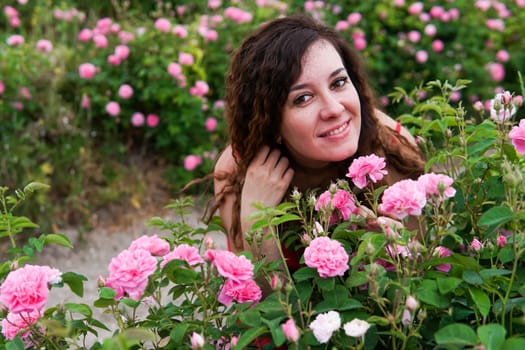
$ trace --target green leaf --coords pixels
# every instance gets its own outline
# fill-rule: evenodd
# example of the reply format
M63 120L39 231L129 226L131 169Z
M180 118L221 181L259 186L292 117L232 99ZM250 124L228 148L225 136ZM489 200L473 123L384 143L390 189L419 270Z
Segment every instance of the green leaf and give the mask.
M437 331L434 337L436 341L439 345L456 345L473 346L477 344L478 340L476 335L473 329L468 326L464 324L458 323L454 323L446 326Z
M479 226L498 226L515 218L516 216L512 210L506 206L502 205L498 206L492 207L483 214L480 218L478 222Z
M71 291L80 297L84 297L83 296L84 289L83 282L88 280L85 276L72 272L64 272L61 277L64 283L68 285Z
M50 186L46 184L38 182L32 182L30 183L24 187L23 191L26 193L29 192L33 192L36 190L46 190L50 188Z
M242 334L239 338L236 346L235 347L236 350L241 350L245 348L247 346L253 343L254 340L258 337L268 332L268 328L266 326L262 326L257 328L252 328Z
M484 317L488 316L490 309L491 304L490 300L488 296L482 289L471 286L470 285L468 289L470 294L470 295L474 301L479 311Z
M275 218L272 219L271 222L272 225L277 226L287 222L301 220L301 217L295 214L286 214L279 217Z
M439 291L443 295L453 291L463 282L461 279L454 277L445 277L443 278L437 278L436 281Z
M107 299L114 299L117 293L116 292L116 291L111 288L106 287L102 287L101 289L100 287L99 294L100 298Z
M307 267L302 267L293 274L293 276L294 280L298 282L309 279L314 278L317 274L315 269Z
M437 283L432 280L423 280L421 284L416 291L417 296L422 302L441 308L446 308L450 303L450 299L440 294L437 287Z
M71 242L67 236L63 234L46 234L45 237L45 244L54 244L70 248L74 248Z
M184 339L184 335L185 335L188 328L189 328L189 324L187 323L180 323L180 324L174 327L170 333L170 338L174 341L174 345L177 345L182 343Z
M523 338L510 338L506 340L501 349L502 350L512 350L521 349L525 348L525 339Z
M479 285L483 284L483 280L479 273L478 273L475 271L469 270L465 270L462 277L464 281L472 285Z
M65 303L64 306L66 309L74 313L78 313L88 317L92 317L92 311L90 307L86 304L69 303Z
M359 271L351 274L345 282L345 286L349 288L354 287L360 286L368 282L368 273L365 271Z
M502 348L505 341L506 331L504 327L499 324L490 324L481 326L477 329L477 333L485 349L486 350L499 350Z
M21 336L17 336L11 341L6 343L6 350L24 350L25 348L25 346L23 342L20 337Z
M240 321L247 325L251 327L256 327L260 326L261 322L261 318L260 313L252 309L243 312L239 314L239 317Z

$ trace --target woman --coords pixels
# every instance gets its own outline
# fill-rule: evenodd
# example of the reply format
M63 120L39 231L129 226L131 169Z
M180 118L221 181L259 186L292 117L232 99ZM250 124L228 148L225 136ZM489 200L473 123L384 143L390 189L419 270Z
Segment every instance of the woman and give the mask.
M307 16L300 15L277 19L264 25L246 38L234 54L226 78L226 117L229 123L230 145L223 152L218 160L214 171L216 200L223 223L228 233L229 247L234 252L246 250L256 253L243 237L252 224L245 219L256 209L251 205L256 202L266 206L274 206L288 199L286 195L295 187L303 192L309 189L324 188L339 178L343 178L353 158L374 153L385 158L389 172L382 183L388 185L405 178L416 178L424 172L424 162L413 137L398 123L374 107L372 93L365 77L364 69L357 55L337 32ZM269 261L280 258L276 241L264 239L260 250Z

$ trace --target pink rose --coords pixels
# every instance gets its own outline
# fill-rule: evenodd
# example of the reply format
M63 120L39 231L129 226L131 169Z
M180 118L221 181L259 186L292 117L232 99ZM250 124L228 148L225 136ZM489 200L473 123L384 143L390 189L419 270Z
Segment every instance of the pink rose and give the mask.
M182 244L172 249L174 250L168 253L169 254L164 255L163 260L160 264L161 268L165 266L168 262L175 259L182 260L186 261L190 266L192 266L203 263L204 261L200 255L198 249L187 244Z
M393 216L399 219L403 219L408 215L412 215L416 216L421 215L423 207L426 205L426 195L425 191L417 181L411 180L402 180L389 187L383 192L382 201L378 208L381 213Z
M106 17L99 19L96 24L96 28L100 31L99 32L106 34L109 33L111 26L112 21L111 18L107 17Z
M133 94L133 89L130 85L126 84L124 84L120 86L118 92L119 96L123 99L129 99Z
M30 332L29 327L34 324L41 317L40 310L32 310L34 311L27 312L15 313L11 312L7 314L6 318L2 320L1 324L2 328L2 333L6 339L13 340L21 331L22 333L20 335L23 340L29 336ZM29 348L30 346L26 347Z
M429 173L420 176L417 181L424 188L428 200L435 198L436 202L438 203L448 198L454 197L456 190L452 186L454 180L450 177L446 175L442 174Z
M143 113L137 112L136 112L132 114L131 119L131 124L136 127L138 127L143 126L145 122L145 118Z
M437 30L436 26L433 24L429 24L425 26L424 32L428 37L432 37L436 34Z
M8 5L4 7L4 11L5 15L9 18L18 17L19 15L18 11L13 7Z
M119 66L121 64L121 60L117 55L113 54L112 54L108 56L107 60L108 64L115 66Z
M105 282L105 286L112 288L117 292L115 299L119 299L126 295L133 299L137 300L141 298L147 286L149 277L154 273L157 267L157 261L147 250L141 249L123 250L118 256L113 258L110 263L108 268L109 272L109 276Z
M102 34L95 34L92 39L95 44L95 47L103 49L108 47L108 40L106 36Z
M425 63L428 59L428 53L424 50L418 50L415 55L416 62L420 63L421 64Z
M93 35L93 31L87 28L85 28L81 30L78 35L78 40L84 42L88 42L92 39Z
M330 224L334 224L336 222L340 219L347 220L349 219L351 214L357 214L358 210L355 204L353 197L348 192L341 189L337 189L335 194L332 196L331 192L327 190L320 195L315 205L315 210L319 211L323 210L328 211L332 209L336 210L332 214L330 220Z
M206 119L205 123L205 127L207 131L212 132L216 129L217 125L218 124L216 119L212 117L210 117Z
M184 26L180 25L175 25L172 31L173 34L181 38L185 38L188 36L188 32L186 28Z
M120 112L120 106L117 102L113 101L112 101L108 103L105 108L107 113L112 116L117 116Z
M200 156L196 155L188 155L184 160L184 167L187 171L191 171L197 168L198 166L202 164L202 160Z
M253 271L254 267L251 261L242 255L238 256L229 251L221 250L208 250L206 254L209 260L214 264L217 269L219 274L223 277L237 282L252 279L254 274Z
M194 59L193 55L184 52L180 52L179 54L179 58L178 59L180 64L185 65L191 65L194 63Z
M338 276L343 276L349 267L348 264L349 257L341 243L324 236L315 238L305 250L304 255L305 262L308 267L316 268L320 276L324 278Z
M81 107L84 109L89 109L90 107L90 100L89 96L85 95L83 95L81 101Z
M296 343L299 339L299 335L300 337L299 331L295 323L294 319L288 319L286 322L281 325L282 330L287 340Z
M437 39L432 42L432 48L434 52L439 52L443 51L444 47L444 45L443 41Z
M501 235L499 235L496 240L496 243L498 247L504 248L506 246L507 242L507 238L505 236Z
M43 39L37 41L36 46L37 50L41 51L42 52L48 52L52 51L53 47L52 43L49 40Z
M175 62L173 62L169 64L167 70L170 75L175 78L179 78L182 74L182 70L181 66L177 63Z
M195 350L202 349L204 348L205 342L204 338L199 334L195 332L193 332L191 336L191 348Z
M0 302L4 304L11 312L18 313L24 311L41 310L44 306L47 300L49 291L48 285L60 282L60 271L51 268L47 266L27 265L9 273L0 287Z
M435 254L437 253L440 258L443 257L447 257L451 255L451 250L445 247L439 246L437 247L436 247L434 252ZM435 269L439 271L447 273L449 272L451 268L451 264L448 263L435 266Z
M146 118L146 122L147 126L151 128L155 127L159 124L159 120L160 120L159 116L158 116L154 114L148 114Z
M139 249L143 249L147 251L154 256L163 256L170 252L170 245L165 239L159 238L156 234L152 236L144 235L138 238L131 243L128 249L132 251Z
M97 71L97 69L93 64L89 63L84 63L79 66L79 74L81 78L90 80L91 79L94 77Z
M417 15L421 14L424 8L424 6L422 2L414 2L416 3L412 3L408 8L408 13L411 15Z
M129 55L130 51L129 47L125 45L119 45L115 47L114 52L115 56L116 56L122 60L126 59Z
M375 183L383 179L384 175L389 173L384 169L386 165L384 158L378 156L374 154L366 156L362 156L354 160L350 166L346 175L347 177L351 178L355 185L360 189L364 188L367 184L367 175L371 181Z
M0 80L0 95L4 93L5 91L5 86L4 82Z
M354 25L358 23L359 23L362 18L362 14L357 12L353 12L348 15L347 20L350 25Z
M507 62L509 60L510 56L508 52L509 51L503 50L499 50L496 55L496 59L501 62Z
M508 135L512 142L517 152L522 155L525 154L525 119L521 119L519 124L518 126L514 126Z
M196 82L193 87L190 88L190 94L193 96L198 96L202 97L206 95L209 91L209 87L207 83L203 81L196 81Z
M492 78L495 82L499 82L503 80L505 77L505 69L503 65L501 63L497 62L492 62L487 64L487 68Z
M9 46L13 46L22 45L24 42L25 41L23 36L16 34L8 37L7 42L7 43Z
M160 18L155 21L154 26L156 29L162 32L167 33L170 31L171 25L170 21L164 18Z
M227 306L229 306L232 302L234 300L240 303L251 302L258 302L262 297L262 292L260 288L254 280L252 279L237 281L228 278L225 282L222 288L218 297L218 301Z
M483 246L483 244L476 238L475 238L471 241L470 245L470 249L471 249L477 252L480 251Z

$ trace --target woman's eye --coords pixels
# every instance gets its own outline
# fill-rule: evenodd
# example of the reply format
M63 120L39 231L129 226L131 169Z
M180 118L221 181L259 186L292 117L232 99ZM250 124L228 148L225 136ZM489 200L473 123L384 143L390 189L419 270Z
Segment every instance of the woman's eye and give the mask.
M296 105L300 105L305 103L309 101L311 98L311 96L306 94L302 95L301 95L294 99L293 103Z
M347 84L348 78L349 77L343 77L335 80L332 85L333 88L338 88L342 87Z

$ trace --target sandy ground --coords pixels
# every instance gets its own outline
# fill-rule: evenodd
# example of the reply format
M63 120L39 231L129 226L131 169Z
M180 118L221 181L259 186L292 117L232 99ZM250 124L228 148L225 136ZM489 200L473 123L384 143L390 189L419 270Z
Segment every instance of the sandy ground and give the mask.
M46 307L67 302L80 302L90 305L94 313L93 317L110 325L115 324L110 315L102 314L101 310L92 306L98 294L97 280L99 276L108 277L108 266L112 258L128 247L133 240L144 234L156 234L160 236L166 236L170 232L162 232L157 228L148 227L144 224L151 216L146 217L136 217L127 225L116 227L99 227L84 235L86 239L80 240L77 230L71 229L60 232L69 236L74 246L74 249L53 246L45 248L37 264L50 266L58 269L63 272L75 272L85 276L89 279L84 284L84 298L79 298L67 286L52 289ZM217 249L226 249L225 237L221 232L209 234L214 241ZM194 227L200 225L199 220L201 215L200 211L195 211L185 218L186 222ZM172 212L166 211L155 215L171 221L177 220ZM98 337L105 337L110 334L101 333Z

